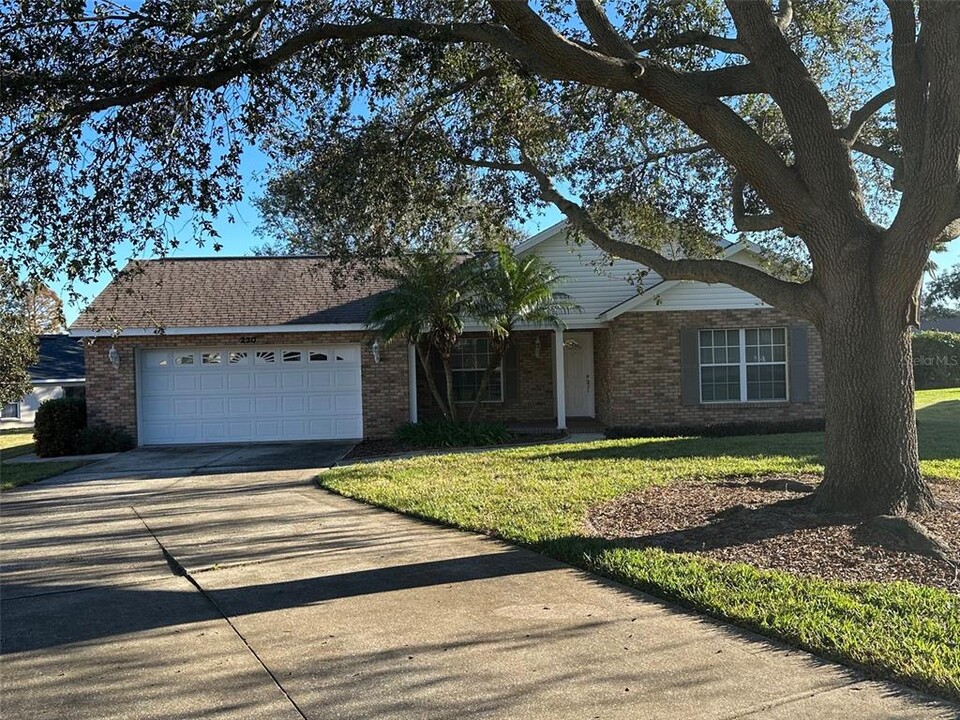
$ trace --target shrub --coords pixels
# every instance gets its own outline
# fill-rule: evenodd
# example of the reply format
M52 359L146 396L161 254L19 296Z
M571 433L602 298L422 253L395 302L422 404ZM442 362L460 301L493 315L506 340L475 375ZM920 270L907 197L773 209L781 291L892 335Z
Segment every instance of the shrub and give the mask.
M913 354L915 385L917 389L924 389L960 386L960 333L936 331L924 331L913 334Z
M79 399L62 397L42 402L36 412L34 428L35 452L40 457L53 457L76 454L79 433L86 425L86 402Z
M117 426L104 424L85 428L80 431L77 440L77 449L80 454L91 454L128 451L134 448L135 443L131 435L124 429Z
M611 439L632 438L697 436L716 437L746 435L757 435L822 431L826 425L823 418L765 422L756 421L710 425L666 426L617 426L609 428L605 431L606 437Z
M479 422L481 423L452 422L445 420L437 420L403 425L396 431L395 438L401 444L417 447L453 447L484 446L502 444L513 440L513 435L502 423Z

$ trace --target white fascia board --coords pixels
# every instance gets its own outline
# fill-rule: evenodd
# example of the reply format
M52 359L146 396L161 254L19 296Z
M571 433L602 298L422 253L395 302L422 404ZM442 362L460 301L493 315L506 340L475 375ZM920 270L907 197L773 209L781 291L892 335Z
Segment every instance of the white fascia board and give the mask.
M131 337L208 335L212 334L243 335L279 333L324 332L347 332L371 330L368 326L362 323L342 324L304 324L253 326L208 327L165 327L161 333L155 328L127 328L119 331L103 330L71 329L69 334L74 337Z
M677 285L686 281L680 280L669 280L656 284L642 293L603 312L597 317L603 321L610 321L623 314L651 302L657 297L670 290ZM762 251L760 247L749 241L742 241L728 246L721 254L721 259L726 260L746 250L756 254Z
M518 255L522 254L551 238L560 232L566 229L568 225L568 221L564 219L556 223L526 239L513 248L514 253Z

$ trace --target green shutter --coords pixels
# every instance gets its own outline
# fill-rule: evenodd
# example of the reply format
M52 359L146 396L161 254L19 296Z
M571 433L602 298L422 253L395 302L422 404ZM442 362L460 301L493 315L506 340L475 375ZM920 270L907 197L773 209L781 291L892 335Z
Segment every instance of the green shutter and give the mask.
M804 325L794 325L789 327L789 371L790 401L800 403L809 402L809 372L808 349L808 327Z
M681 401L683 405L696 405L700 403L699 351L699 331L695 329L682 329L680 335L681 393Z

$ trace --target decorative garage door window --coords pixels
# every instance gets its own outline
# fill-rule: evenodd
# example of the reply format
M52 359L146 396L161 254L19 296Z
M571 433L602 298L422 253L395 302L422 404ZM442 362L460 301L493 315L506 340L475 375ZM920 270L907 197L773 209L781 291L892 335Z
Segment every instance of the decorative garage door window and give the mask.
M768 328L699 330L700 374L701 402L785 401L788 397L787 356L786 328L781 327Z
M237 442L321 439L353 439L362 437L361 354L359 346L286 347L280 346L246 350L228 347L145 350L140 354L138 392L140 439L144 445L159 444Z

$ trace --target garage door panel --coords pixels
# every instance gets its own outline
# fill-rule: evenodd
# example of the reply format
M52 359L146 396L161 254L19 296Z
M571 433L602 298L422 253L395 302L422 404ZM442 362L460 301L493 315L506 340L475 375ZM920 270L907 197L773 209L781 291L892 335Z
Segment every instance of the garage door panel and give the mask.
M315 388L320 389L332 387L333 383L332 373L324 369L320 369L318 370L312 370L308 377L308 385L311 389Z
M220 373L209 372L200 376L200 389L203 391L219 391L225 389L225 377Z
M248 414L253 411L253 405L252 398L248 397L227 397L227 411L229 415Z
M174 417L185 417L190 418L199 416L199 404L197 398L175 398L173 404Z
M308 346L304 347L264 347L255 351L226 347L144 351L140 357L140 385L141 441L145 444L360 438L362 434L360 348L351 346Z
M241 373L232 373L227 376L227 388L230 390L249 390L252 385L251 373L247 372L243 372Z
M200 399L200 413L204 416L214 415L223 416L225 415L225 402L226 398L222 397L205 397Z
M305 379L302 372L296 372L294 373L285 373L281 375L281 387L285 389L295 389L299 390L304 388L305 384Z
M187 392L196 392L199 388L199 379L196 373L185 371L178 372L174 371L172 375L173 381L171 390L176 393Z
M276 396L258 396L254 398L254 412L258 415L272 415L280 412L280 398Z
M277 389L279 386L279 380L278 373L269 371L262 371L264 372L259 372L254 375L254 387L258 389Z
M285 414L293 413L298 414L303 414L306 410L306 402L304 396L283 396L281 402L282 412Z
M348 413L360 413L360 399L357 395L349 394L339 394L334 397L335 410L339 413L345 412Z

